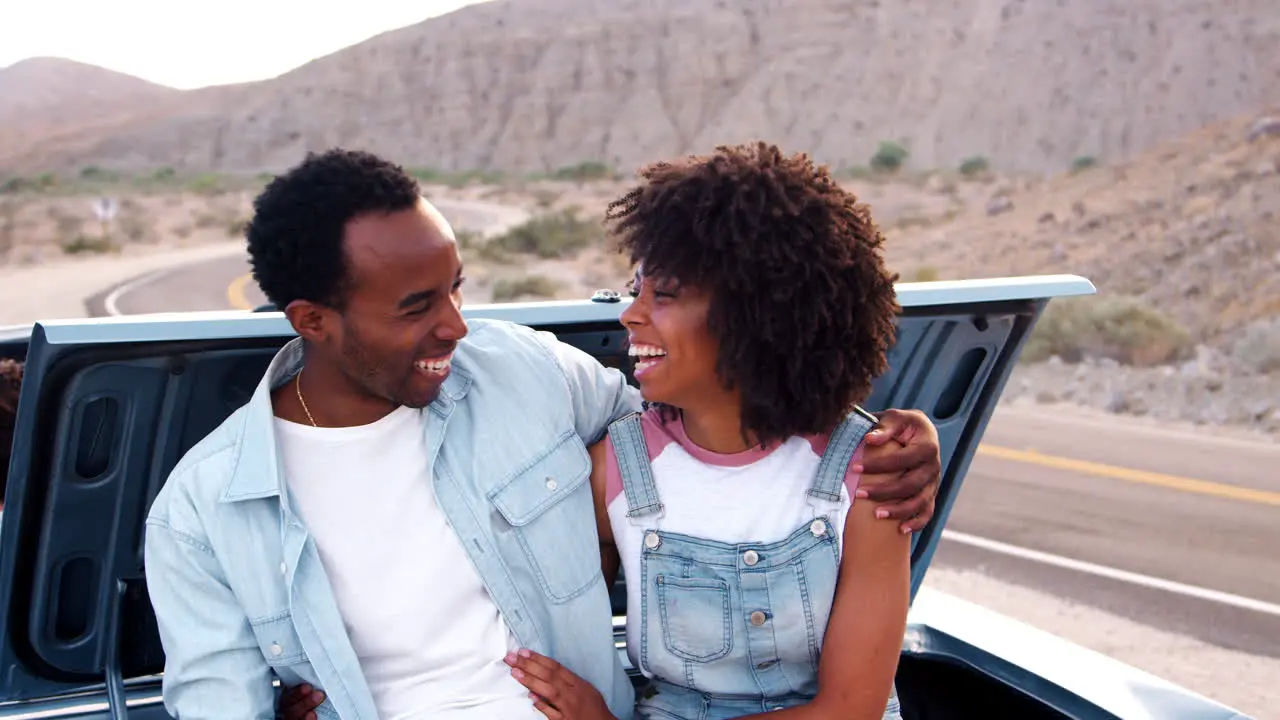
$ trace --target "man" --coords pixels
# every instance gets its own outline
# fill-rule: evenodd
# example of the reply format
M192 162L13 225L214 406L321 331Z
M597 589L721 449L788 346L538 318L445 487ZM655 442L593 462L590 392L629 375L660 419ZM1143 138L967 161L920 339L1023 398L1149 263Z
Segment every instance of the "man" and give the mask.
M367 153L336 150L308 159L271 183L257 199L247 235L255 279L300 335L277 354L252 398L179 461L148 514L145 558L150 592L167 658L163 683L166 709L178 719L274 717L273 674L285 685L324 688L319 718L541 718L502 658L519 646L553 657L598 689L616 717L630 718L634 694L613 646L608 593L601 577L585 445L599 441L611 421L638 408L639 398L620 373L544 333L497 321L464 322L460 312L463 271L452 229L402 169ZM901 500L893 514L921 528L930 515L939 466L936 434L921 414L896 413L886 420L886 433L906 441L894 467L868 467L866 472L910 472L872 498Z
M15 429L17 409L24 366L22 362L8 358L0 358L0 512L2 512L5 494L7 490L7 478Z

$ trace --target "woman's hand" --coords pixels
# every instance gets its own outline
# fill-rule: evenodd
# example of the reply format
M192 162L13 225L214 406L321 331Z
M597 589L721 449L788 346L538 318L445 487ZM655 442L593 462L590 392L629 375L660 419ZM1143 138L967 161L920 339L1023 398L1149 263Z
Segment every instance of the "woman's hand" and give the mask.
M306 683L283 690L278 706L277 717L281 720L317 720L317 715L313 710L323 704L325 697L324 692Z
M598 690L556 661L526 649L506 655L505 662L512 667L511 673L514 678L531 691L535 707L550 720L616 720Z

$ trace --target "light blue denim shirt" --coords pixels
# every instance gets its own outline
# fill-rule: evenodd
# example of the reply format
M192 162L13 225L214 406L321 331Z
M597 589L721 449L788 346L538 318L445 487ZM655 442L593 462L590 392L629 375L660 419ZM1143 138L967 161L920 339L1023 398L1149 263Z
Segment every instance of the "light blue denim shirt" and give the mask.
M640 408L640 397L617 370L606 369L584 352L522 326L492 320L472 320L438 398L422 414L437 498L519 644L554 658L601 690L615 716L631 718L635 695L613 644L609 594L602 578L585 446L602 438L610 422ZM372 720L378 716L315 546L289 498L274 438L270 391L296 374L302 362L302 341L294 339L277 354L252 399L182 457L152 505L147 522L145 556L148 586L166 656L163 684L165 708L176 718L274 718L276 701L273 674L290 686L306 681L326 691L319 717ZM351 478L352 493L376 491L377 478Z

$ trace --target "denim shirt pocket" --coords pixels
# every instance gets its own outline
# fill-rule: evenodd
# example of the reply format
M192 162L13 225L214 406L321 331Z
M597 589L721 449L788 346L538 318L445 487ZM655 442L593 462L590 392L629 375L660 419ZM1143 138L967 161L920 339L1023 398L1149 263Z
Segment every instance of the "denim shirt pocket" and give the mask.
M602 580L598 539L589 477L591 469L590 457L576 434L569 432L557 439L549 449L514 473L501 485L489 493L489 500L510 526L542 589L550 600L557 603L566 602L586 591L596 580Z
M268 617L249 621L266 663L273 668L288 666L309 662L293 623L291 614L286 611Z

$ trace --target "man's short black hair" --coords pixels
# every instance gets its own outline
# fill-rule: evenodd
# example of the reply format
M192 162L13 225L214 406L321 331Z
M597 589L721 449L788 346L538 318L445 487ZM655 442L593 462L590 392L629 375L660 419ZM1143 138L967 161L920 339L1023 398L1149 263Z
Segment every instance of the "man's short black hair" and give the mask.
M883 239L867 208L804 154L785 156L775 145L760 144L717 148L715 154L650 165L640 172L644 182L608 206L607 217L619 234L620 247L643 272L691 284L711 293L708 326L720 345L716 371L726 387L741 390L743 430L766 444L796 435L829 433L849 411L869 394L874 378L887 368L886 354L895 337L897 275L886 270L881 254Z
M271 302L280 310L298 298L342 309L348 267L342 242L347 222L366 214L395 212L412 209L422 196L417 181L399 166L370 153L335 148L321 154L309 153L303 163L274 178L254 201L254 213L246 232L254 279Z

